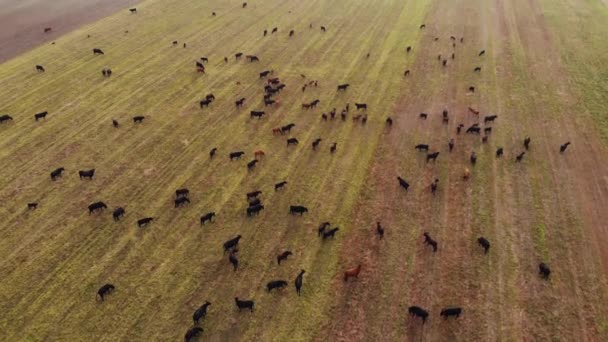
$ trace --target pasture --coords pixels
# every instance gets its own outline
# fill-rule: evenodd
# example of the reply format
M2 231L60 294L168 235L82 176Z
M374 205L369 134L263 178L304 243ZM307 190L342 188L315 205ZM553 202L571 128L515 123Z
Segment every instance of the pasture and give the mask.
M0 113L12 116L0 125L0 340L15 341L168 341L181 340L193 324L193 312L209 301L199 340L226 341L453 341L533 340L608 341L608 119L608 25L608 6L602 1L497 0L311 1L262 0L244 1L143 0L133 14L126 8L0 64ZM238 267L235 271L222 244L238 235ZM275 77L286 86L265 106L264 87ZM263 210L249 216L247 194L257 189ZM320 238L316 230L325 220L338 229L334 237ZM422 307L430 313L425 323L408 313L409 306ZM255 300L255 310L238 310L234 298ZM116 287L103 301L96 300L97 291L106 283ZM444 319L439 313L449 307L462 307L461 315ZM189 203L178 206L175 191L187 187ZM427 143L429 152L440 152L434 161L414 146ZM436 252L423 242L425 231L439 244ZM267 282L286 279L287 287L268 290ZM539 275L539 263L546 263L552 271L547 280ZM300 297L295 291L294 280L305 269ZM486 254L477 241L482 235L492 244ZM99 200L108 206L90 214L88 207ZM80 179L78 171L95 169L93 179ZM290 206L305 206L309 212L290 214ZM477 122L482 131L479 135L464 132ZM112 210L123 207L125 215L114 221ZM213 221L201 224L201 216L215 211ZM64 173L52 181L49 173L63 166ZM155 220L140 228L136 222L148 216ZM209 93L216 98L204 107L200 103ZM278 264L277 256L287 250L293 252ZM290 132L272 132L293 122ZM377 233L377 221L385 229L382 239ZM235 151L245 152L239 159L228 158ZM321 119L335 108L335 119ZM471 151L478 157L474 166L470 161ZM409 182L406 191L396 177ZM251 111L265 111L259 119ZM35 113L49 112L35 121ZM196 61L205 67L197 73ZM429 188L438 179L435 193Z

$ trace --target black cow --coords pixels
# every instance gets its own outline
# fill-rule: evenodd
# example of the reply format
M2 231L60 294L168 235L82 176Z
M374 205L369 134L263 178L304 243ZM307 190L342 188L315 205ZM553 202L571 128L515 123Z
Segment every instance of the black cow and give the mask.
M330 226L330 222L325 222L321 223L318 229L318 236L322 236L324 232L326 231L324 230Z
M250 114L250 118L257 117L259 120L264 114L265 116L265 112L263 111L251 111Z
M235 296L235 300L237 307L239 310L240 311L243 309L250 309L251 312L255 311L254 310L254 306L255 304L253 300L239 300L239 298Z
M287 139L287 146L292 145L298 145L299 142L298 141L296 138L291 138Z
M62 167L60 167L51 172L50 175L52 181L53 181L57 180L55 179L62 176L62 173L66 170Z
M200 217L200 224L203 225L208 221L211 223L213 222L213 218L217 215L216 214L215 212L210 212Z
M272 29L271 34L276 33L274 32L278 32L278 27L276 27Z
M479 237L477 240L478 244L482 247L484 248L484 255L485 253L486 255L490 248L490 243L487 239L483 237Z
M43 112L37 113L34 115L35 119L35 121L38 121L40 119L45 119L48 113L49 112L45 111Z
M551 271L548 265L544 263L540 263L539 266L539 274L540 274L542 278L547 279L550 277Z
M305 272L305 270L301 270L294 282L297 294L300 296L303 283L303 275Z
M264 100L265 107L266 106L272 105L276 103L276 100L268 99Z
M101 49L97 48L94 48L93 51L94 55L104 55L104 53Z
M154 219L153 217L147 217L145 218L139 219L137 222L138 227L140 228L146 226L151 223Z
M468 88L469 92L474 93L475 91L475 87L473 86L471 86Z
M195 340L198 336L204 332L202 328L200 327L193 327L187 331L184 338L185 342L191 342Z
M177 208L191 203L189 199L186 197L180 197L174 200L174 207Z
M426 161L427 162L431 160L436 161L437 158L440 153L441 152L433 152L435 153L431 153L427 154Z
M440 316L442 316L446 319L450 317L451 316L455 316L457 319L462 312L462 308L458 307L453 307L451 308L445 308L440 312Z
M267 70L265 71L264 71L259 74L259 78L263 78L267 76L273 72L271 70Z
M261 193L262 195L262 191L258 190L254 191L253 191L246 194L247 199L254 198L258 197Z
M10 115L4 114L6 115L1 115L0 118L0 124L5 122L6 121L13 121L13 119Z
M237 257L236 256L236 252L238 252L238 249L235 249L231 251L229 255L229 262L232 264L234 272L236 272L238 268L239 264L239 261Z
M134 117L133 118L133 122L136 123L142 123L145 118L145 116L136 116Z
M478 56L481 56L485 54L485 50L483 50L479 52Z
M484 123L491 122L493 122L497 117L497 115L491 115L489 116L485 116L484 119Z
M428 114L426 113L421 113L419 114L419 118L420 118L424 120L426 120L428 116Z
M175 194L176 198L188 197L189 195L189 189L185 188L180 188L175 191Z
M294 30L290 30L289 35L289 37L292 37L295 33L295 31Z
M429 233L428 232L424 232L423 234L424 238L424 243L429 245L433 248L433 252L436 252L438 247L438 243L433 239L431 238Z
M119 126L119 124L117 120L113 119L112 122L113 126L116 128L120 127Z
M240 159L241 156L245 154L245 152L241 151L236 151L238 152L233 152L229 153L230 160L236 159Z
M240 59L243 54L243 53L240 52L235 54L235 58L236 60Z
M516 162L521 162L526 152L524 151L522 152L518 155L516 157Z
M476 134L480 134L481 130L481 128L477 126L470 126L466 131L466 133Z
M409 46L407 47L406 48L406 53L407 53L411 52L412 48L413 47Z
M80 179L87 178L92 180L95 172L95 169L91 169L89 170L83 170L79 171L79 177Z
M252 216L257 215L260 211L264 209L264 206L262 205L254 205L256 206L248 207L246 211L247 212L247 216L251 217Z
M407 181L399 176L397 178L401 187L402 187L407 191L410 185L409 184Z
M249 171L253 170L258 162L258 160L256 159L253 160L247 163L247 167Z
M428 151L429 147L429 145L425 144L419 144L415 146L415 149L421 151Z
M209 99L204 99L206 100L201 100L199 103L199 105L201 109L210 105L213 101Z
M410 306L408 309L409 315L418 317L422 319L424 325L428 317L428 312L425 310L417 306Z
M215 147L211 149L209 153L210 158L213 158L215 155L217 151L217 147L216 149Z
M337 143L333 143L330 148L330 153L333 153L331 154L335 153L335 152L337 148Z
M35 67L38 72L45 72L45 68L44 67L40 65L36 65Z
M224 253L232 249L237 246L242 236L241 235L237 235L237 236L227 241L223 244L224 252Z
M275 187L275 191L282 189L288 182L286 181L282 181L280 182L275 184L274 189Z
M470 156L470 163L474 166L476 163L477 157L475 153L476 152L472 152Z
M115 290L115 286L112 284L110 284L108 283L99 288L99 289L97 292L97 298L101 300L103 303L105 295L108 295Z
M308 210L306 207L298 205L295 206L291 205L290 208L289 213L293 215L294 214L298 214L303 215L303 214L308 212Z
M268 282L266 288L267 286L267 292L271 292L271 290L276 289L281 289L288 285L287 281L283 280L275 280Z
M334 238L336 233L339 231L339 227L336 227L328 231L324 232L323 233L323 240L324 240L330 237Z
M363 103L355 103L356 108L357 110L364 109L366 110L367 108L367 104Z
M531 139L530 137L526 137L524 140L524 146L527 151L529 148L529 144L530 146Z
M338 91L343 91L347 90L347 88L351 85L347 84L341 84L337 86Z
M242 98L236 101L235 102L236 107L239 108L237 107L242 107L244 104L245 98Z
M481 72L481 67L477 66L479 67L476 67L474 68L474 72Z
M137 13L137 9L135 8L131 8L128 10L132 13Z
M379 237L381 239L383 238L385 230L384 229L381 225L379 221L378 220L376 227L376 233Z
M295 124L291 123L281 127L281 133L290 132L290 131L294 126L295 128Z
M292 252L288 250L289 251L285 251L278 255L277 258L278 265L280 265L282 261L286 259L291 255L292 255Z
M487 135L491 133L492 131L492 127L485 127L484 129L484 133Z
M205 318L207 311L208 307L212 304L210 302L206 301L203 305L196 310L193 315L193 321L194 325L197 325L201 319Z
M564 143L566 144L560 145L560 153L562 153L566 151L567 147L572 143L569 142Z
M32 202L34 203L29 203L27 204L28 210L35 210L37 208L38 204L37 202Z
M326 32L326 27L324 26L322 26L320 27L322 32Z
M503 154L503 148L501 147L497 149L496 152L496 157L498 158L502 156Z
M119 221L121 217L123 217L125 213L125 209L121 207L119 207L115 209L112 214L113 216L114 221Z
M96 211L104 209L108 208L106 207L108 206L104 203L100 201L99 202L95 202L88 206L89 214L91 214Z
M452 137L449 141L448 145L449 149L449 152L452 152L453 149L455 144L454 141L454 140Z
M253 207L261 204L261 200L258 198L253 198L253 200L248 200L249 206L249 207Z
M322 140L321 138L319 138L315 139L312 143L312 149L315 150L316 150L316 149Z

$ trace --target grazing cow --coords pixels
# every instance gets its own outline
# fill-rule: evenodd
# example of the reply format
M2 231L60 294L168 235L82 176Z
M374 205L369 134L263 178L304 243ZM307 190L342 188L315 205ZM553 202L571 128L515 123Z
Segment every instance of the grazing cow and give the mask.
M466 133L476 134L480 134L481 130L481 128L475 125L474 125L470 127L466 130Z
M238 258L236 257L236 253L239 250L235 249L231 251L229 255L229 262L232 264L234 272L236 272L238 268L239 262Z
M205 107L208 107L213 101L209 99L204 99L206 100L202 100L199 102L199 106L201 109Z
M278 27L274 27L271 32L271 34L275 34L273 33L278 32Z
M88 206L89 214L89 215L97 211L108 208L106 207L108 206L104 203L100 201L99 202L95 202L91 204Z
M101 49L97 48L94 48L93 51L94 55L104 55L104 53Z
M186 197L181 197L174 200L174 207L176 208L181 207L187 204L189 204L191 203L189 199Z
M79 177L80 179L87 178L91 180L92 180L95 172L95 169L92 169L88 170L83 170L79 171Z
M518 155L516 157L516 162L521 162L526 152L524 151L522 152Z
M267 286L267 292L271 292L274 289L281 289L287 286L288 284L288 282L284 280L275 280L268 282L266 288Z
M224 253L232 249L237 246L242 236L241 235L237 235L237 236L227 241L223 244L224 252Z
M251 55L247 55L246 58L250 60L250 62L258 61L259 63L259 58L257 56Z
M483 50L479 52L478 56L481 56L485 54L485 50Z
M423 25L419 25L421 26L418 28L423 29L427 26L425 24L421 24Z
M324 234L322 236L323 240L324 240L330 237L333 238L334 238L336 233L339 231L339 227L336 227L328 231L322 233Z
M132 13L137 13L137 9L135 8L131 8L128 10Z
M565 143L566 144L560 145L560 153L561 153L565 152L567 148L571 143L569 141Z
M381 225L379 221L378 221L376 225L376 235L378 235L380 239L382 239L384 235L385 230L384 229Z
M481 67L477 66L479 67L476 67L474 68L474 72L481 72Z
M392 118L390 117L389 116L386 120L386 123L389 127L392 126L393 122Z
M35 116L35 121L38 121L40 119L45 119L48 113L47 111L43 111L45 112L36 113Z
M405 189L407 191L410 185L409 184L407 181L399 176L397 178L401 187Z
M136 116L134 117L133 118L133 122L136 123L142 123L145 118L145 116Z
M47 27L43 29L44 33L48 33L52 31L52 28L51 27Z
M57 180L55 179L62 176L62 173L66 170L62 167L60 167L51 172L50 175L52 181L53 181Z
M431 153L427 154L426 161L428 164L429 160L437 161L436 160L437 158L440 153L441 152L433 152L435 153Z
M200 323L198 322L202 319L204 319L207 313L207 311L208 307L212 304L210 302L206 301L203 305L196 310L193 315L193 324L196 325Z
M209 153L210 158L213 158L215 155L217 151L217 148L215 147L211 149Z
M294 126L295 128L295 124L291 123L281 127L281 133L287 133L285 132L289 133Z
M245 154L245 152L241 151L236 151L238 152L233 152L229 153L230 160L239 159L240 159L241 156Z
M527 151L529 149L529 145L531 141L530 137L526 137L524 140L524 146Z
M239 300L238 296L237 298L236 296L235 299L236 305L239 310L239 312L243 309L250 309L251 312L255 311L254 310L254 304L255 304L253 300Z
M409 76L410 72L409 68L408 70L405 70L404 74L404 78L405 77Z
M185 342L191 342L195 340L198 336L204 332L202 328L200 327L193 327L186 332L184 339Z
M274 189L275 187L275 191L277 191L283 188L288 182L286 181L282 181L280 182L275 184Z
M503 154L503 149L504 148L500 147L496 150L496 157L498 158L502 156Z
M35 210L37 208L38 204L37 202L27 203L28 210Z
M484 123L493 122L497 117L497 115L491 115L489 116L485 116L484 119Z
M40 65L36 65L35 67L38 72L45 72L45 68L44 67Z
M477 240L478 244L482 247L484 248L484 255L485 253L486 255L490 248L490 243L487 239L483 237L479 237Z
M337 86L338 91L343 91L347 90L347 88L351 85L347 84L341 84Z
M189 331L186 331L186 335L184 335L184 341L187 342L191 342L197 339L203 332L203 328L199 327L195 327L193 328L187 330Z
M113 126L116 128L120 127L119 126L119 124L117 120L113 119L112 122Z
M467 168L465 168L463 175L463 180L465 180L465 181L469 179L471 174L469 169Z
M540 263L539 266L539 273L543 279L547 279L550 277L551 271L548 265L544 263Z
M363 109L367 110L367 104L363 103L359 104L361 103L355 103L356 109L358 110Z
M295 33L295 31L294 30L290 30L289 35L289 37L292 37Z
M409 45L406 49L406 53L410 53L412 49L411 45L410 47Z
M428 116L428 114L426 113L420 113L419 116L419 118L426 120Z
M140 219L137 222L138 227L141 228L145 226L146 226L151 223L154 219L153 217L148 217Z
M0 118L0 124L4 123L6 121L13 121L13 119L10 115L4 114L6 115L1 115Z
M123 217L125 213L125 209L121 207L119 207L114 210L112 214L114 221L119 221L121 217Z
M246 8L247 4L247 2L245 2L242 4L242 8Z
M259 78L261 79L266 77L267 76L273 72L271 70L267 70L265 71L264 71L259 74Z
M211 223L213 222L213 218L217 215L216 214L215 212L210 212L200 217L200 225L204 225L207 221Z
M312 149L315 150L316 150L316 149L322 140L321 138L319 138L315 139L312 143Z
M242 98L236 101L235 102L236 107L239 108L237 107L242 107L244 104L245 98Z
M440 312L440 316L442 316L446 319L447 319L451 316L455 316L457 319L462 312L462 308L458 307L453 307L451 308L445 308Z
M425 310L417 306L410 306L408 309L409 315L418 317L422 319L424 325L428 317L428 312Z
M115 290L115 286L112 284L110 284L108 283L99 288L99 289L97 292L97 299L98 299L103 302L105 296L110 294Z
M246 194L247 198L247 199L256 198L261 194L262 194L262 191L258 190L254 191L253 191Z
M257 117L259 120L264 114L265 116L265 112L263 111L251 111L250 114L250 118Z
M430 188L432 194L434 195L436 192L438 185L439 179L435 179L433 183L431 183Z
M325 229L329 227L330 226L330 222L324 222L322 223L321 223L318 229L318 235L319 237L323 235L325 233Z
M455 143L453 138L452 137L449 141L448 145L449 149L449 152L453 152L452 151L454 147Z
M256 206L248 207L246 211L246 212L249 217L257 215L260 211L264 209L264 206L262 205L254 205Z
M470 163L474 166L475 166L477 158L475 152L473 152L475 151L471 152L470 159Z
M249 171L253 170L258 162L258 160L256 159L253 160L247 163L247 167Z
M333 143L330 148L330 153L333 153L331 154L335 153L335 152L337 148L337 143Z
M348 279L352 277L357 278L361 270L362 265L360 263L357 267L349 269L344 272L344 280L345 282L349 280Z
M294 282L297 294L300 296L303 282L303 275L305 272L306 271L302 269L296 278Z
M289 257L288 256L292 255L292 252L288 250L287 250L278 255L277 258L278 265L282 264L281 263L281 261L285 260Z
M431 237L429 233L428 232L424 232L423 234L424 238L424 243L429 245L433 248L433 252L436 252L438 247L438 243L433 239Z
M299 142L298 141L296 138L291 138L287 139L287 146L292 145L298 145Z
M235 58L236 60L240 59L243 54L244 53L237 53L235 54Z
M293 204L290 208L289 213L293 215L296 214L298 214L303 215L303 214L308 212L308 208L299 205L293 206Z

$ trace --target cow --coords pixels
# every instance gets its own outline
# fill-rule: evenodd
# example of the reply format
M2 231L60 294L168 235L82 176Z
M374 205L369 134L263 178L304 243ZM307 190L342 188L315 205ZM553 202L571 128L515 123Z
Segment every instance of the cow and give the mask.
M489 134L492 132L492 127L485 127L484 130L484 134L488 135Z
M303 215L303 214L308 212L308 208L298 205L293 206L294 205L290 206L289 213L293 215L296 214L298 214Z
M473 152L471 152L470 159L470 163L474 166L475 166L477 158L476 154L473 150Z
M516 162L521 162L526 152L524 151L522 152L518 155L516 157Z
M262 191L258 190L254 191L253 191L246 194L247 199L256 198L261 194L262 194Z
M427 164L430 160L436 161L437 158L440 153L441 152L433 152L435 153L431 153L427 154L426 160Z
M503 154L503 149L504 148L500 147L496 150L496 157L498 158L502 156Z
M97 48L94 48L93 50L93 54L96 55L104 55L104 53L101 49Z
M48 33L52 31L52 28L51 27L48 27L44 28L43 32L46 33Z
M213 222L213 218L217 215L216 214L215 212L210 212L200 217L200 224L201 226L205 224L207 221L211 223Z
M256 118L260 119L264 114L265 116L265 112L263 111L251 111L250 114L250 118L258 117Z
M237 298L236 296L235 299L236 305L239 310L239 312L243 309L250 309L251 312L255 311L254 310L254 306L255 304L253 300L239 300L238 296Z
M267 70L265 71L264 71L259 74L259 78L261 79L266 77L267 76L273 72L271 70Z
M267 106L275 104L277 102L276 100L268 99L266 100L264 100L265 107L266 106Z
M367 110L367 104L363 103L355 103L356 109L358 110L363 109Z
M280 129L281 133L285 133L285 132L289 133L294 126L295 128L295 124L291 123L281 127Z
M438 185L439 179L436 179L432 182L434 183L431 183L430 188L432 194L434 195L436 193Z
M330 237L333 238L334 238L336 233L339 231L339 227L336 227L328 231L323 232L322 239L323 237L323 241L324 240Z
M133 117L133 122L137 124L138 123L142 123L145 118L145 116L137 116Z
M176 208L181 207L187 204L189 204L191 203L189 199L186 197L180 197L174 200L174 207Z
M238 252L238 248L237 250L236 248L230 252L228 261L232 264L233 268L233 271L236 272L238 268L239 264L239 261L237 257L236 256L236 252Z
M237 236L227 241L223 244L224 252L224 253L232 249L237 246L242 236L241 235L237 235Z
M258 61L259 63L259 58L257 56L251 55L247 55L246 58L250 60L250 62Z
M185 197L186 199L189 195L189 189L185 188L180 188L175 191L175 194L176 198L180 198Z
M264 37L267 35L268 31L267 29L264 29L263 34Z
M114 221L119 221L121 217L123 217L125 213L125 209L121 207L119 207L115 209L112 214Z
M242 8L246 8L247 6L247 2L245 2L242 4Z
M319 237L323 235L325 233L325 229L329 227L330 226L330 222L322 222L319 227L317 232Z
M257 215L260 211L264 209L264 206L262 205L254 205L256 206L248 207L246 211L246 212L249 217Z
M187 342L191 342L195 340L198 336L204 332L204 330L200 327L193 327L187 331L184 337L184 341Z
M477 240L478 244L482 247L484 248L484 255L485 253L486 255L490 248L490 243L487 239L483 237L479 237Z
M44 67L40 65L36 65L35 67L38 72L45 72L45 68Z
M524 146L526 150L529 150L529 146L531 141L530 137L526 137L524 140Z
M209 99L204 99L199 102L199 106L201 109L205 107L208 107L213 101Z
M425 24L421 24L423 25L420 25L419 29L423 29L427 26Z
M40 119L45 119L48 113L49 112L45 111L43 112L37 113L34 115L35 119L35 121L38 121Z
M51 172L50 175L52 181L55 181L57 178L62 176L62 173L66 170L62 167L60 167Z
M4 123L6 121L13 121L13 119L10 115L6 114L5 115L1 115L0 118L0 124Z
M406 49L406 53L410 53L412 49L412 47L411 46L407 46Z
M135 8L130 8L129 10L133 15L133 13L137 13L137 9Z
M118 128L119 126L119 124L117 120L113 119L112 120L113 127Z
M481 50L478 55L479 56L481 56L485 54L485 50Z
M295 33L295 31L294 30L290 30L289 35L289 37L292 37Z
M286 259L291 255L294 254L290 251L288 250L281 253L282 254L277 255L277 261L278 265L280 265L282 261Z
M33 202L31 203L27 203L28 210L33 210L37 209L38 204L37 202Z
M210 159L212 159L215 155L217 151L217 148L215 147L211 149L209 153Z
M258 162L258 160L256 159L253 160L247 163L247 167L249 171L253 170Z
M277 191L283 188L288 182L286 181L280 181L282 182L276 183L274 187L275 191Z
M291 138L287 139L287 146L292 145L298 145L299 143L299 141L295 138Z
M474 68L474 72L481 72L481 67L477 66L479 67L476 67Z
M238 152L233 152L229 153L229 156L230 160L239 159L240 159L241 156L245 154L245 152L241 151L236 151Z
M80 179L87 178L91 180L92 180L95 172L95 169L92 169L88 170L83 170L79 171L79 177Z
M446 319L447 319L451 316L455 316L457 319L462 312L462 309L459 307L453 307L451 308L445 308L440 312L440 316L442 316Z
M245 98L242 98L236 101L235 102L236 107L238 108L243 106L244 104Z
M467 168L465 168L463 175L463 180L465 180L465 181L469 179L471 174L469 169Z
M110 284L108 283L99 288L99 289L97 292L97 297L99 300L103 302L104 301L104 297L108 295L114 291L115 290L115 286L112 284Z
M451 138L448 143L449 151L449 152L453 152L452 151L454 147L455 143L453 138Z
M468 89L468 90L470 93L474 93L475 92L475 88L474 86L470 86Z
M379 221L376 224L376 235L378 235L380 239L382 239L384 235L385 230L384 229L381 225Z
M89 215L97 211L108 208L107 207L107 206L104 202L98 201L100 202L95 202L91 204L88 206L89 214Z
M337 148L337 143L333 143L330 148L330 153L333 153L331 154L335 153L335 152Z
M433 248L433 252L436 252L438 248L438 244L435 240L431 238L430 234L428 232L424 232L423 234L424 238L424 243L429 245Z
M390 117L388 117L385 122L386 122L386 123L389 127L392 126L393 122L393 119Z
M490 116L485 116L484 119L484 123L492 122L499 116L495 115L488 115Z
M343 91L347 90L347 89L350 85L346 83L347 84L341 84L337 86L338 91Z
M253 207L261 204L262 203L260 199L258 198L253 198L252 200L248 200L249 207Z
M140 219L137 222L138 227L141 228L145 226L146 226L151 223L154 219L153 217L148 217Z
M211 304L210 302L206 301L203 305L196 310L193 315L193 324L195 325L199 324L200 319L204 319L207 313L208 308Z
M297 294L300 296L303 283L303 275L305 272L306 271L302 269L296 278L294 282Z
M560 153L564 153L565 152L567 148L571 143L569 141L565 143L566 144L560 145Z
M401 187L405 189L407 191L410 185L409 184L407 181L399 176L397 178Z
M345 282L349 280L348 279L352 277L357 278L361 270L362 265L360 263L357 267L349 269L344 272L344 280Z
M421 151L428 151L429 147L429 145L425 144L419 144L415 146L415 149Z
M409 68L408 70L405 70L404 74L404 78L405 77L409 76L410 72Z
M243 53L240 52L235 54L235 58L236 60L240 59L243 54Z
M424 325L428 317L428 312L425 310L417 306L410 306L408 309L409 315L418 317L422 319Z
M428 114L426 113L421 113L419 114L419 118L420 118L424 120L426 120L428 116Z
M551 271L548 265L544 263L540 263L539 266L539 272L540 276L544 279L548 279L550 277Z
M267 292L271 292L274 289L281 289L288 285L287 281L283 280L275 280L268 282L267 285L266 284Z
M321 138L319 138L315 139L312 143L312 149L315 150L316 150L316 149L322 140Z

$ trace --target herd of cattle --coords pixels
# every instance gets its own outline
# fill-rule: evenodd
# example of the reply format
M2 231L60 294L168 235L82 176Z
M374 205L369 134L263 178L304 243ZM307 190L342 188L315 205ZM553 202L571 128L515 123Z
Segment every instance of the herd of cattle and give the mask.
M272 106L279 103L278 95L286 85L280 81L279 77L271 77L275 70L265 70L259 73L259 79L266 79L262 92L265 106ZM192 315L194 326L186 332L185 340L189 341L201 334L203 330L199 325L200 321L205 318L212 303L206 300ZM247 206L245 213L247 217L254 217L265 208L261 200L262 190L257 190L246 193ZM223 243L224 254L228 253L228 261L235 271L239 269L238 250L241 235L237 235ZM317 230L318 236L324 240L335 237L340 227L331 228L330 222L322 222ZM190 204L189 196L190 192L186 187L175 191L174 209ZM486 143L493 129L491 125L499 116L490 114L483 118L483 132L482 143ZM415 149L426 152L426 162L436 161L441 151L432 151L427 143L416 144ZM255 303L254 299L242 299L234 297L236 308L240 311L244 309L254 312ZM428 311L418 306L410 306L408 311L410 315L420 318L424 325L429 315ZM353 116L353 121L365 124L367 120L366 112L368 107L366 103L355 103L357 112L364 111L359 115ZM267 293L284 288L288 285L288 280L276 279L268 282L266 286ZM97 299L103 302L106 297L117 288L112 284L104 284L97 292ZM440 317L459 317L464 310L459 307L447 307L440 311ZM101 200L88 205L88 213L92 214L103 211L109 207ZM423 243L431 247L433 252L437 252L439 244L428 232L423 232ZM307 207L298 204L289 206L289 215L304 215L310 211ZM294 279L294 285L297 295L301 294L305 270L301 270ZM344 272L344 281L358 277L363 265L359 265ZM525 154L530 149L531 137L526 137L523 142L524 150L516 155L515 162L521 162ZM273 135L282 135L290 133L295 124L290 123L272 130ZM200 226L214 222L216 212L207 212L200 217ZM465 134L481 135L482 129L479 122L466 127ZM209 94L198 103L201 110L211 105L216 99L213 94ZM93 181L96 169L78 171L80 179ZM547 264L541 262L538 267L540 275L546 280L552 272ZM51 181L58 181L66 171L63 166L50 172ZM126 212L122 206L112 210L113 220L117 222L123 218ZM253 170L259 159L266 154L262 151L255 151L255 159L246 164L249 171ZM476 241L487 255L491 245L488 239L482 236ZM143 228L154 222L154 217L144 217L135 221L138 227ZM196 61L196 71L205 73L205 64L209 58L203 57ZM334 108L321 116L322 121L334 120L338 111ZM278 265L292 255L292 251L286 250L276 256ZM315 109L321 101L317 99L301 105L303 110ZM251 110L250 118L262 119L267 113L262 110ZM242 151L233 151L228 154L229 160L238 160L246 153ZM386 229L377 221L375 234L382 240ZM400 187L407 191L411 184L399 175L397 179ZM341 118L344 122L351 108L349 103L340 112ZM447 109L441 113L441 120L447 124L451 118ZM434 195L437 190L440 179L435 179L430 185L430 190ZM287 147L299 145L298 139L293 137L286 140ZM0 115L0 124L14 120L9 114ZM302 89L303 93L308 86L318 87L318 81L306 81ZM337 85L337 91L346 92L351 84L345 83ZM476 165L477 158L475 152L471 152L469 159L472 168ZM274 184L274 190L278 191L287 185L287 180ZM246 98L239 98L234 102L237 110L244 105ZM45 119L49 112L45 111L34 115L35 120ZM455 141L452 137L448 142L447 151L452 152L455 146ZM322 139L317 137L312 144L312 149L316 151ZM132 121L137 124L144 122L145 116L135 116ZM496 151L496 158L502 158L505 148L499 147ZM463 176L464 181L470 178L471 171L466 167ZM439 55L438 59L443 67L447 66L448 60ZM260 61L258 56L245 55L250 62ZM33 210L39 206L37 202L27 203L28 209ZM560 146L560 152L564 153L571 142L567 142ZM418 118L425 121L429 117L429 113L420 113ZM96 56L105 54L100 48L94 48L93 52ZM465 125L461 123L456 128L456 135L460 134ZM211 159L215 157L218 148L214 147L209 153ZM102 71L103 76L108 77L113 73L107 68ZM388 127L393 126L393 119L389 116L385 121ZM40 65L35 65L36 72L45 72L45 68ZM330 147L331 154L336 151L337 143L333 142ZM479 117L479 111L469 107L468 111ZM117 129L120 125L117 120L113 118L112 123ZM456 47L456 38L451 35L452 47ZM235 59L239 60L244 54L240 52L235 54ZM481 66L473 68L474 73L481 73ZM136 7L128 10L133 14L137 13ZM475 86L469 86L469 92L475 92ZM410 76L410 70L405 70L404 77ZM479 58L485 54L485 49L478 53ZM408 46L405 53L411 53L412 47ZM270 34L278 32L278 28L274 27ZM43 32L50 32L52 28L45 28ZM293 36L295 31L291 29L289 36ZM324 33L327 29L321 25L321 29ZM455 59L455 54L451 53L451 59ZM426 25L421 25L419 29L424 29ZM264 30L263 35L267 35L268 31ZM460 44L465 41L461 37ZM175 40L172 45L178 45ZM242 7L247 8L245 2ZM226 56L223 61L228 62Z

